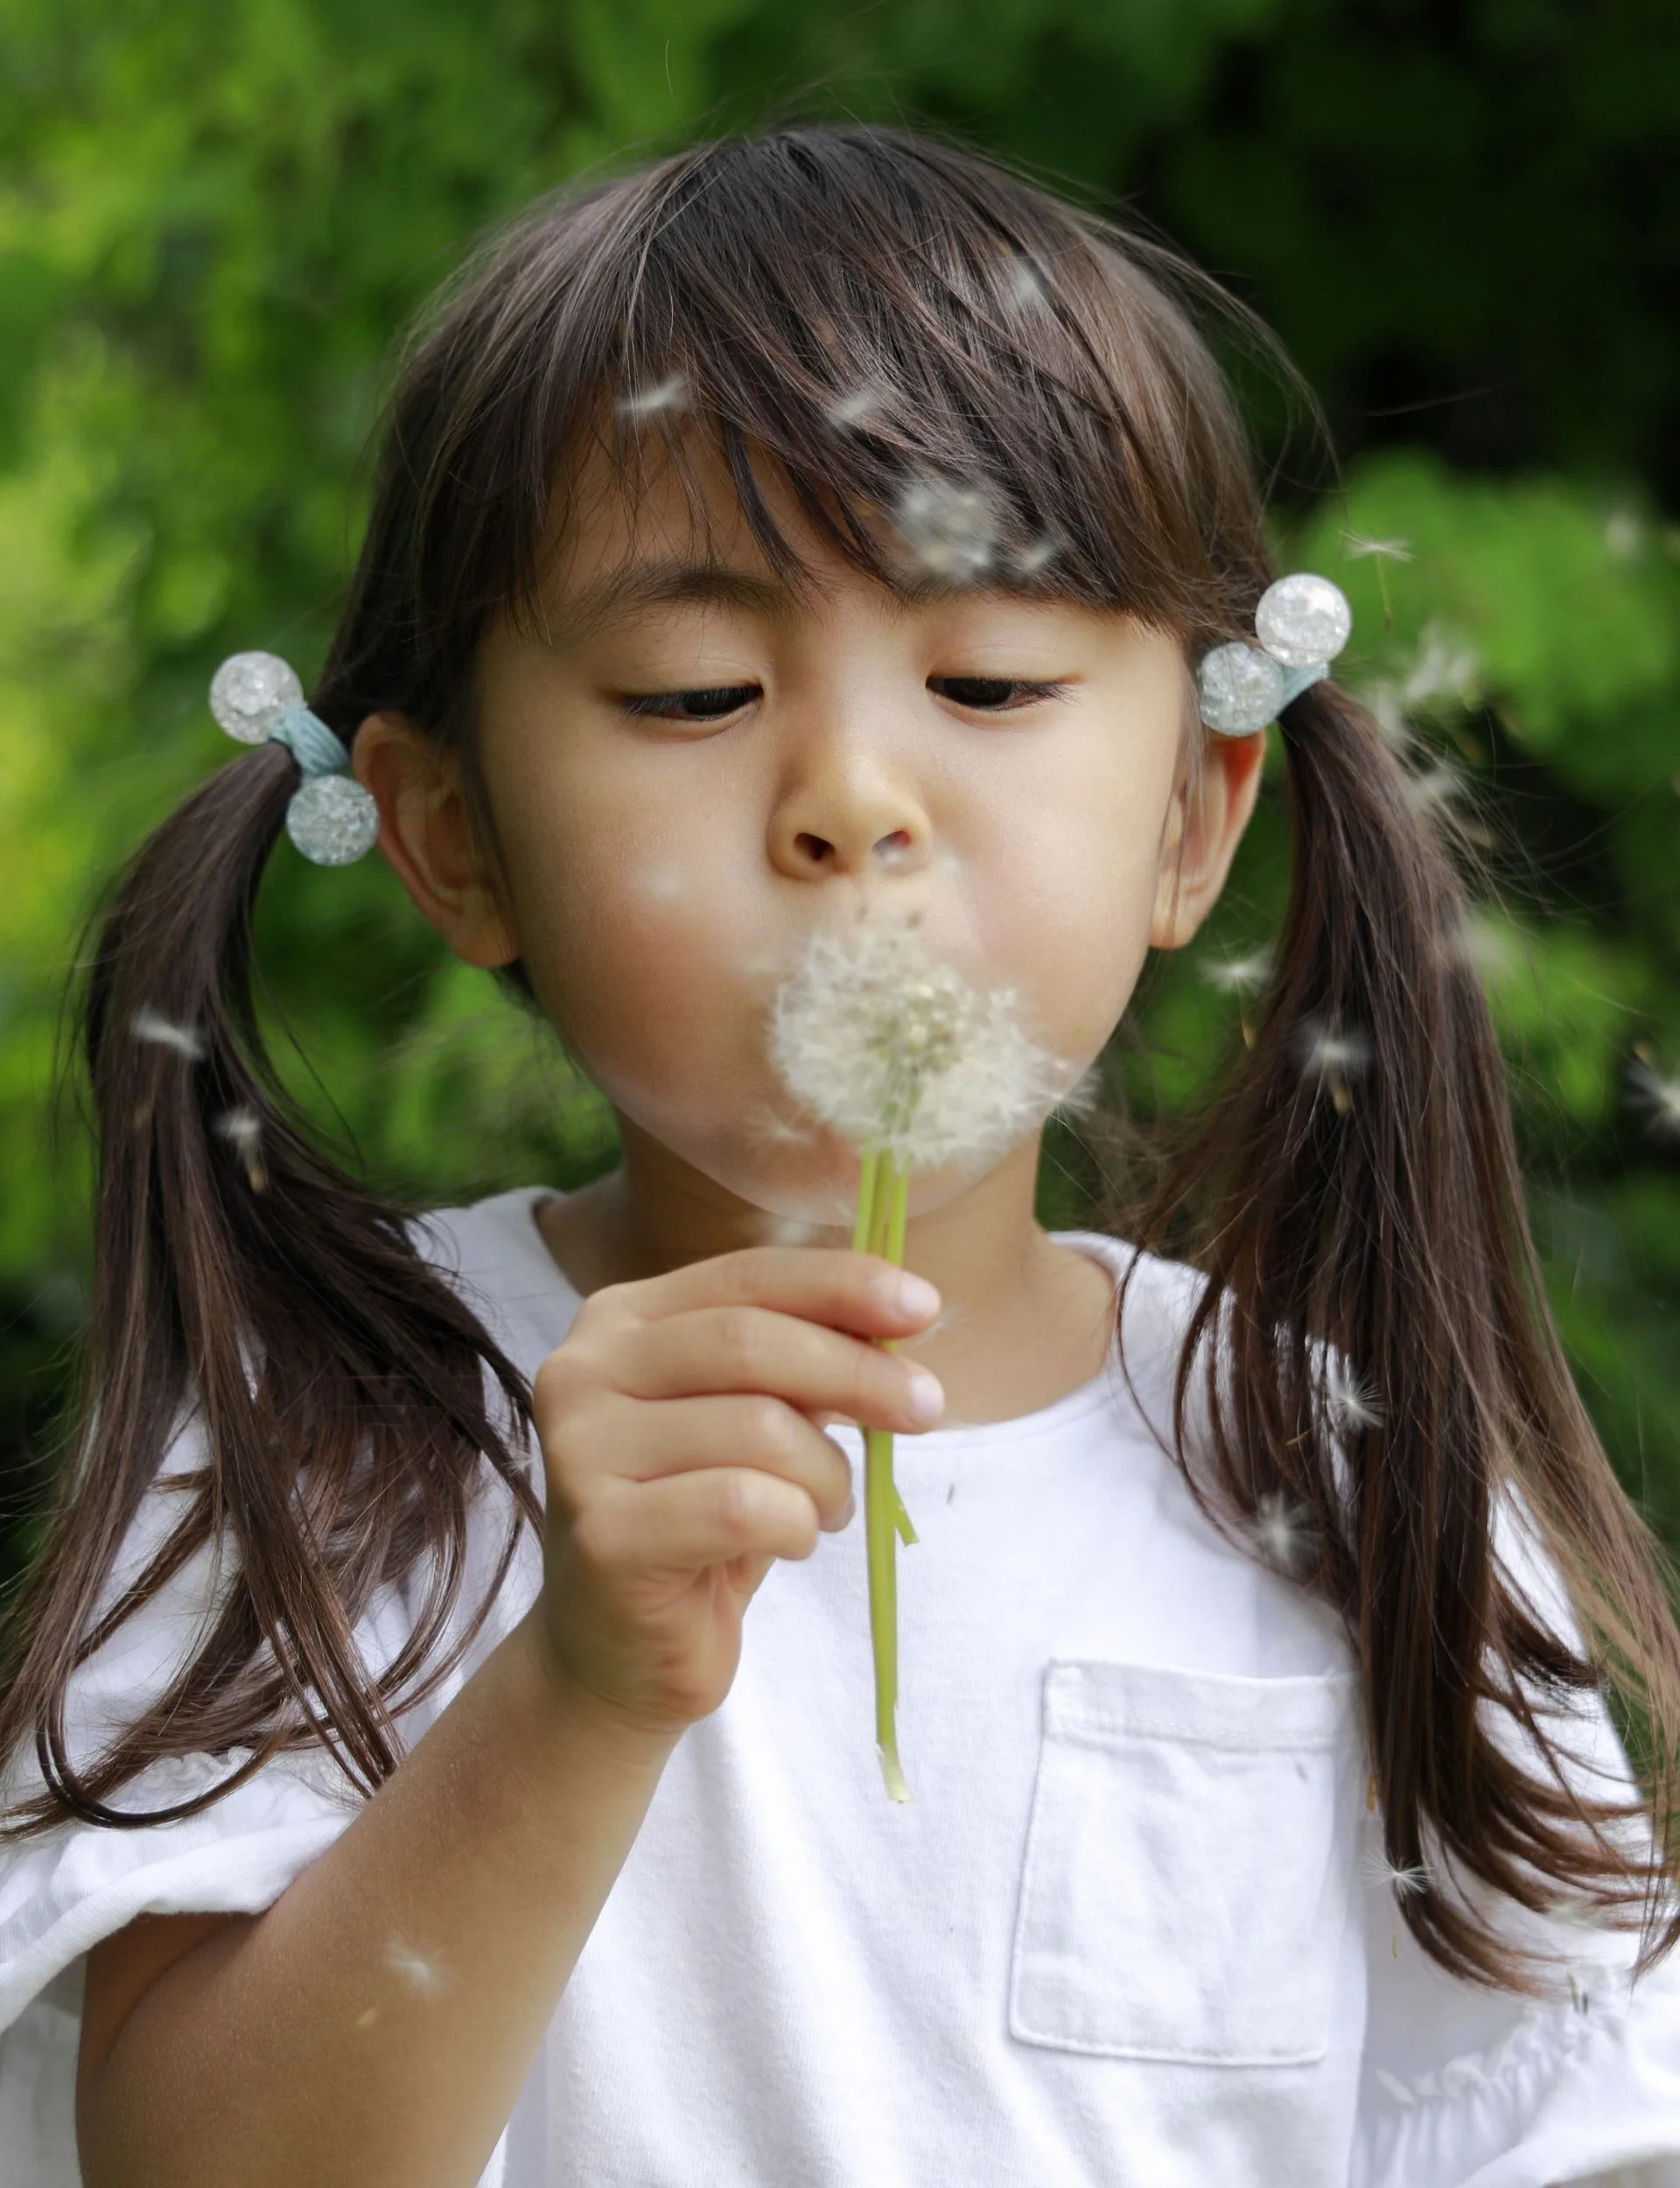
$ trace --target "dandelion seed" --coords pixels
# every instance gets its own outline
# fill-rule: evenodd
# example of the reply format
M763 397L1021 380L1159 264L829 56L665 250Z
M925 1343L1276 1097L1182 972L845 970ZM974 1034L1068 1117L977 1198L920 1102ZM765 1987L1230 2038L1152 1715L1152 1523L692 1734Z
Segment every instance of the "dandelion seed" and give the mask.
M644 869L639 877L640 885L644 894L659 901L670 901L679 897L686 888L686 877L678 866L667 863Z
M1415 812L1426 813L1450 805L1466 794L1469 784L1464 772L1447 761L1441 761L1422 773L1407 776L1404 791L1409 805Z
M443 1988L444 1977L438 1963L428 1959L400 1939L394 1938L388 1945L386 1954L387 1965L417 1993L423 1995L433 1995Z
M1334 1105L1339 1114L1346 1114L1352 1104L1347 1080L1351 1076L1356 1076L1368 1066L1374 1051L1368 1035L1357 1030L1338 1031L1309 1020L1298 1034L1298 1052L1305 1075L1321 1080L1329 1088Z
M1263 948L1243 957L1210 961L1200 967L1203 978L1223 992L1240 992L1262 987L1272 971L1271 952Z
M745 1133L752 1147L760 1152L788 1146L810 1144L814 1135L810 1129L789 1119L766 1105L750 1114L744 1124Z
M1635 1062L1630 1070L1634 1104L1646 1111L1648 1130L1662 1137L1680 1137L1680 1075L1663 1076L1647 1062Z
M1047 294L1046 283L1037 269L1024 255L1012 251L1006 255L1005 285L1007 300L1016 311L1024 311L1043 304Z
M908 481L900 494L892 516L895 529L923 573L959 584L976 579L991 567L996 551L997 523L989 499L978 489L935 474Z
M1452 960L1469 967L1480 977L1494 981L1508 978L1527 961L1522 943L1509 922L1480 909L1467 910L1443 941L1443 952Z
M885 390L877 384L864 383L848 392L826 406L825 416L831 425L843 430L855 426L876 412L885 399Z
M1250 1530L1255 1547L1270 1565L1291 1577L1310 1560L1314 1541L1309 1513L1279 1489L1264 1493L1259 1499Z
M1359 696L1371 716L1386 747L1402 759L1408 757L1418 742L1418 732L1406 713L1400 687L1391 681L1381 680L1364 686Z
M202 1035L195 1027L178 1025L149 1006L142 1006L134 1014L130 1021L130 1032L135 1038L172 1048L191 1061L201 1061L206 1053L206 1044Z
M1372 1847L1362 1856L1361 1865L1365 1880L1373 1889L1390 1889L1397 1897L1404 1898L1426 1890L1429 1880L1426 1868L1422 1865L1396 1867L1381 1847Z
M1437 623L1430 624L1421 637L1418 651L1401 685L1402 702L1416 707L1446 698L1462 703L1471 693L1479 666L1478 656L1469 646L1452 641Z
M1018 575L1030 578L1040 574L1061 551L1064 543L1054 536L1046 535L1031 542L1013 557L1013 565Z
M1377 558L1408 564L1414 558L1409 542L1368 538L1354 533L1343 533L1344 552L1348 559Z
M228 1112L215 1120L214 1130L234 1147L241 1158L252 1191L261 1193L266 1189L267 1176L260 1152L262 1134L262 1120L255 1110L242 1104Z
M688 397L688 384L685 377L680 371L645 389L635 390L620 398L614 407L620 415L637 419L685 408Z
M373 2025L377 2017L377 2008L368 2007L358 2016L354 2025L357 2030L364 2030Z
M1384 1411L1368 1387L1340 1354L1330 1354L1325 1375L1325 1405L1334 1424L1337 1428L1366 1428L1381 1424Z
M1603 536L1606 551L1612 558L1620 561L1630 561L1637 553L1642 542L1643 527L1637 514L1631 509L1622 508L1612 513L1606 523Z

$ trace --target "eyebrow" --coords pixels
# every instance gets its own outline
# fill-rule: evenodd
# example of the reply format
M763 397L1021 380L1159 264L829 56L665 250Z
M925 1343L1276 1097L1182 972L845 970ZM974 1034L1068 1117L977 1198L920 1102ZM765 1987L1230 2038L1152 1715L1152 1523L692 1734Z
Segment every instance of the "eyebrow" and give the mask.
M787 586L718 562L671 558L634 561L599 573L559 602L560 617L571 631L587 633L651 607L682 604L724 607L761 614L785 614L794 603L794 595Z
M573 635L587 635L649 608L672 605L716 606L762 615L785 614L801 604L799 597L789 586L715 560L668 558L630 561L599 573L558 602L559 618ZM978 593L1042 601L1042 592L1027 585L970 586L928 573L890 588L899 614L959 595Z

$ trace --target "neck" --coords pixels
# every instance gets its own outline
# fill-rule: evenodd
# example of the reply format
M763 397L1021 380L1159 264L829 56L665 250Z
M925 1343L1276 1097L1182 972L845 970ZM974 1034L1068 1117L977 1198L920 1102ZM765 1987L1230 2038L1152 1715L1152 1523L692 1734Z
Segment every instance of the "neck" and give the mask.
M1046 1406L1098 1373L1112 1336L1113 1280L1095 1260L1053 1244L1032 1215L1039 1149L1034 1139L946 1204L908 1220L905 1265L936 1285L944 1304L930 1331L901 1347L938 1374L947 1391L946 1425L1008 1419ZM802 1225L778 1231L775 1219L698 1173L620 1118L623 1161L606 1177L539 1210L538 1225L561 1272L584 1297L606 1285L643 1280L703 1259L771 1242L850 1248L850 1230Z

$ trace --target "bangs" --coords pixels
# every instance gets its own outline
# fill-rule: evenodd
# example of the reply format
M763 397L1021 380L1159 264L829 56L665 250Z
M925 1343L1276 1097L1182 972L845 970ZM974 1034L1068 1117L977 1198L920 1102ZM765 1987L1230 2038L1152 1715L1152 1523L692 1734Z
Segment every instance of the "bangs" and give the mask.
M480 572L481 604L528 602L541 575L543 542L563 536L576 508L577 452L592 441L633 505L656 463L672 466L703 533L708 508L693 459L703 443L722 456L743 517L772 570L797 592L813 579L760 490L765 463L779 472L815 534L858 569L901 593L969 583L1127 611L1194 644L1236 635L1265 580L1264 542L1244 439L1222 380L1184 304L1168 291L1178 262L977 159L921 137L859 127L710 143L639 177L546 208L501 242L471 305L507 376L478 415L507 448L527 451L522 477L502 473L500 549ZM500 287L494 329L481 326L489 284Z

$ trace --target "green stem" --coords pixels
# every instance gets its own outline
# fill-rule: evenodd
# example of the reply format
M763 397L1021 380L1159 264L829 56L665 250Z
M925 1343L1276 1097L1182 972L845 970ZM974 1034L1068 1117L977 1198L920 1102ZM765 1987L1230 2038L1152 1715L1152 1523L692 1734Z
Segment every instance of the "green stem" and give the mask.
M865 1518L871 1623L875 1675L877 1741L888 1796L900 1802L912 1799L898 1758L894 1714L897 1701L896 1533L909 1544L916 1539L892 1477L892 1432L872 1428L865 1430ZM858 1234L869 1238L868 1248L902 1267L907 1217L908 1166L901 1170L889 1150L865 1155L859 1199ZM897 1341L884 1340L883 1350L897 1350Z

